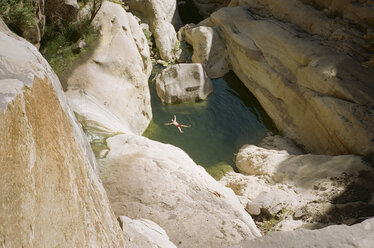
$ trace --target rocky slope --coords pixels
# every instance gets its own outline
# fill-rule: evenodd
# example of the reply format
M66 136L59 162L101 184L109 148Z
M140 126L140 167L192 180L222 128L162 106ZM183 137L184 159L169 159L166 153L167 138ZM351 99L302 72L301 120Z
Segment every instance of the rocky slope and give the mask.
M89 144L67 103L59 81L49 65L33 45L11 33L0 19L0 126L2 130L0 137L0 244L4 247L123 247L124 237L112 211L105 191L95 172L96 164Z

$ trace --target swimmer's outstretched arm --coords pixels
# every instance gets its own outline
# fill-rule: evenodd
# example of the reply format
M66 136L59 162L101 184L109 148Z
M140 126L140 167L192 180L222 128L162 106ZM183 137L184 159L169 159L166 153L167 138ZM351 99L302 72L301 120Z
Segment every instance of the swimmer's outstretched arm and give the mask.
M174 115L174 119L172 120L176 121L176 115Z
M172 125L174 123L170 122L172 123L164 123L164 125Z

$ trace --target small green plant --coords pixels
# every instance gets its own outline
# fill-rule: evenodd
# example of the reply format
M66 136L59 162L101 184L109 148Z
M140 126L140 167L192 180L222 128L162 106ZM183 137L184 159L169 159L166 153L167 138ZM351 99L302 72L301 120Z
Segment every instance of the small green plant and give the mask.
M95 42L99 36L99 29L94 27L91 25L87 26L83 26L76 24L71 24L63 30L59 31L52 26L46 25L45 34L42 40L41 47L40 51L47 60L57 75L70 68L76 60L83 56L82 55L91 50ZM73 48L77 41L82 38L83 38L87 45L81 53L77 54L73 52Z
M24 36L24 32L25 32L36 24L33 3L32 5L32 0L0 0L0 16L11 30L20 36Z

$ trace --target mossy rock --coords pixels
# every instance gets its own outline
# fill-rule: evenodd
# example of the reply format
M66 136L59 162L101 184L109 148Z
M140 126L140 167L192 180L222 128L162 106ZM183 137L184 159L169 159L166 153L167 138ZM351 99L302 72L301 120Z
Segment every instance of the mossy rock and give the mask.
M206 170L210 175L218 181L226 174L234 171L232 166L226 163L222 162L223 163L219 163L213 166L207 167Z

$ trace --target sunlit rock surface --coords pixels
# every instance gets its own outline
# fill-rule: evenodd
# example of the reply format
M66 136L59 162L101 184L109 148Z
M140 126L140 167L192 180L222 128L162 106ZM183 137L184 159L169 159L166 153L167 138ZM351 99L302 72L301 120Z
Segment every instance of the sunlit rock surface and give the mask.
M157 76L156 81L156 86L157 94L163 102L167 103L171 103L192 102L204 100L210 94L213 92L213 86L211 80L207 76L201 64L196 63L194 64L182 64L172 65L166 68Z
M244 248L248 247L261 248L279 248L283 247L292 248L307 247L305 248L334 247L352 247L369 248L373 247L374 241L374 218L373 218L352 226L340 225L331 226L318 230L310 230L300 229L289 232L275 232L261 238L256 239L252 241L244 242L240 245L233 247L238 248L242 247Z
M218 78L224 76L229 70L229 65L227 61L228 56L226 48L224 44L219 36L217 31L214 28L206 26L196 26L191 24L183 27L181 30L184 36L184 38L188 43L192 45L194 49L192 57L192 62L202 64L207 73L210 78Z
M170 241L168 236L165 231L159 226L155 223L149 220L145 219L132 219L125 216L119 216L118 219L126 237L126 247L131 248L138 248L142 247L153 248L176 248L176 246Z
M278 222L273 230L286 230L282 226L283 218L288 221L295 221L302 220L296 228L306 223L348 223L352 224L363 218L374 216L374 205L370 202L374 191L374 170L361 157L350 155L332 156L322 155L302 154L289 141L277 136L270 136L263 139L258 146L252 145L246 145L241 148L236 157L236 165L239 171L245 174L229 173L220 181L228 187L232 188L248 211L254 213L256 209L260 209L262 215L267 214L280 217ZM259 213L257 213L256 221L263 222Z
M6 247L123 247L124 243L123 235L111 209L104 189L95 172L95 162L89 144L67 103L59 81L49 65L33 45L11 33L0 19L0 127L2 131L0 140L0 245Z
M241 241L252 239L260 234L251 217L245 211L232 191L216 182L203 168L198 166L181 150L173 146L156 142L140 136L130 135L118 135L107 140L110 151L106 158L98 160L101 178L106 189L113 209L116 215L120 216L125 214L131 218L146 218L160 225L167 233L174 244L179 247L228 247Z
M69 99L69 102L75 112L87 120L94 121L115 132L131 132L137 134L141 134L147 127L152 117L152 113L150 103L150 95L148 85L148 79L151 69L149 50L146 39L143 32L134 16L130 13L126 13L124 9L118 4L110 2L104 2L94 21L95 24L101 26L101 34L98 46L94 48L93 54L87 61L75 68L67 81L68 87L67 95Z
M174 58L179 49L178 45L179 43L177 39L176 32L182 25L178 12L177 7L177 0L130 0L125 2L129 6L130 10L143 20L149 23L150 27L150 30L153 34L155 39L156 47L158 48L160 55L163 60L168 61Z
M293 25L270 18L257 16L250 7L243 7L222 8L213 13L209 19L201 24L217 28L220 36L224 41L229 55L229 61L234 71L243 82L257 98L280 130L286 135L305 147L309 152L324 154L344 154L351 153L366 155L374 152L374 116L373 112L374 98L373 73L358 62L347 55L333 43L311 35Z

